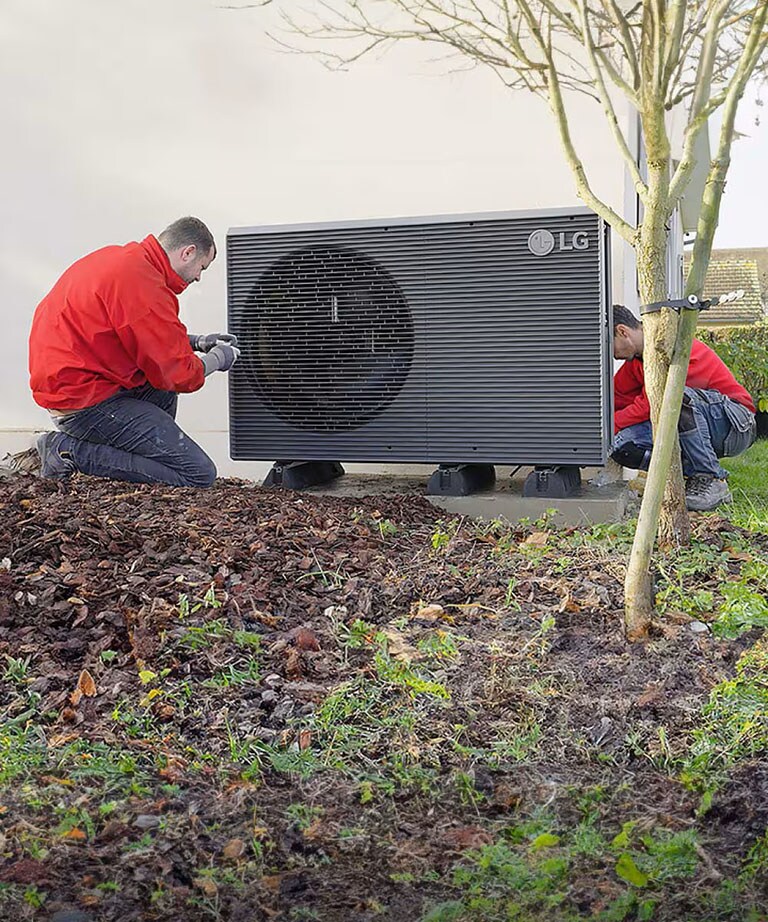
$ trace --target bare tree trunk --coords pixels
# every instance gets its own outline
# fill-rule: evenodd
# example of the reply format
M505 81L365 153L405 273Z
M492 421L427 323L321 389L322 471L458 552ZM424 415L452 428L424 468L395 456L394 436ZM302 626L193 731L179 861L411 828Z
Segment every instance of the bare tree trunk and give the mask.
M684 538L689 532L684 500L684 489L680 463L676 420L673 428L662 435L660 415L666 382L677 334L676 316L668 311L646 314L643 320L644 347L643 352L645 385L651 408L651 422L654 435L654 447L625 581L625 629L628 640L637 641L648 639L654 607L654 597L650 565L657 528L661 519L664 535ZM658 194L651 194L641 228L637 251L640 302L647 304L667 298L666 259L667 236L666 219L667 164L664 157L656 165L649 162L649 188Z
M650 564L668 468L671 464L680 478L680 462L677 428L698 314L696 310L683 310L679 321L675 318L676 333L659 412L658 389L663 372L649 385L646 368L646 383L654 421L654 447L625 582L625 630L629 640L643 640L648 637L654 606ZM764 33L768 12L768 3L762 2L756 9L737 75L730 87L725 99L718 149L711 163L700 212L693 258L685 293L700 295L718 222L722 193L729 166L736 111L747 81L768 42L768 38ZM649 250L638 249L639 263L648 255L646 275L641 275L641 283L649 285L647 289L640 287L644 302L662 299L648 294L657 291L662 276L658 225L643 220L640 246L649 245ZM668 510L664 526L666 538L689 539L690 531L682 495L679 502ZM660 206L659 185L667 190L663 200L668 204L669 186L664 176L656 173L650 152L653 148L649 145L649 204L647 218L652 217L654 208ZM657 329L665 321L661 319L648 325L650 347L663 355L669 343L663 332ZM678 488L672 477L664 496L665 506L675 499ZM664 160L664 148L658 148L661 152L658 165Z

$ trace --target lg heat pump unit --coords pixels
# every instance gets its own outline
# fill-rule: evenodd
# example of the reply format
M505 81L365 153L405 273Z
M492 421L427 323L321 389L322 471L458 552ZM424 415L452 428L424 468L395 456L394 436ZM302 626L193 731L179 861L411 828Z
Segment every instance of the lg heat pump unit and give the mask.
M569 209L231 229L227 239L229 330L238 335L243 355L230 374L230 434L232 459L277 461L267 482L299 487L341 474L340 462L428 462L440 466L430 482L430 492L466 492L492 482L495 464L535 466L537 474L526 483L526 491L561 496L578 486L580 467L604 464L611 437L611 372L609 228L588 209Z

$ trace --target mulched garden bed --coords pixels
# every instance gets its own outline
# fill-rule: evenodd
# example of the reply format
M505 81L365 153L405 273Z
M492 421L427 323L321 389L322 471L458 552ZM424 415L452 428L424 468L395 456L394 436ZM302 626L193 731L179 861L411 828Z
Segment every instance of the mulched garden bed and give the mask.
M758 639L754 631L732 641L690 630L690 616L669 608L648 646L628 646L621 631L626 544L620 529L551 531L542 523L506 528L451 518L422 498L391 495L350 500L270 491L230 479L203 491L117 484L78 477L67 485L20 477L0 482L0 748L0 912L3 918L119 920L321 920L325 922L417 921L442 904L440 919L497 919L500 903L492 881L487 911L456 908L481 875L461 883L461 868L483 849L516 849L523 840L554 854L569 841L568 878L532 858L518 876L521 908L502 918L563 918L744 919L765 893L766 880L757 874L726 915L705 896L738 876L750 849L768 826L768 765L755 759L741 764L717 790L707 811L695 786L681 783L674 765L692 746L710 690L733 674L739 655ZM590 828L608 843L618 834L667 836L696 832L694 863L679 880L633 883L580 843ZM716 516L697 519L697 540L727 557L736 575L753 540Z

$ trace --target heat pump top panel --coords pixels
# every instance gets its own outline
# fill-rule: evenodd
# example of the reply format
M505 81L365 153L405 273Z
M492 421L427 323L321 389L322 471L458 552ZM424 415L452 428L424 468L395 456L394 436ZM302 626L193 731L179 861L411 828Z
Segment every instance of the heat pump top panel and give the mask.
M592 465L604 463L611 434L608 229L587 208L232 229L227 238L229 328L240 340L243 355L229 376L231 455L236 459Z

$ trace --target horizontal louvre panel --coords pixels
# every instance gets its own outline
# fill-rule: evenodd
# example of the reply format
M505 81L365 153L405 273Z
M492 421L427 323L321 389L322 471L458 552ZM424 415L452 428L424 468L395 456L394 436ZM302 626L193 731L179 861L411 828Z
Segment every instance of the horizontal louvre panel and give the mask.
M229 329L242 341L242 358L230 374L231 451L234 459L513 463L518 464L603 464L610 435L610 361L607 294L607 231L596 215L583 211L512 214L280 228L234 229L227 239ZM554 248L546 255L533 255L527 241L536 230L550 231Z

